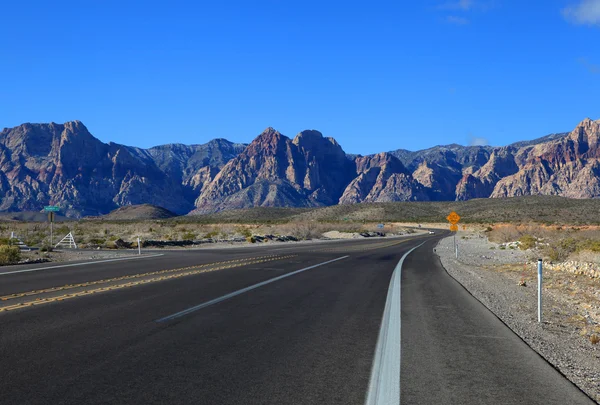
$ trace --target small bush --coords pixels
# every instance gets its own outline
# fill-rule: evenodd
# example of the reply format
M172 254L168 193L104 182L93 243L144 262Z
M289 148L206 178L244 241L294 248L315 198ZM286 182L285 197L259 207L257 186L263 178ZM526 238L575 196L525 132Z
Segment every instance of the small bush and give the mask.
M594 334L590 336L590 342L594 345L595 345L600 342L600 337L598 335Z
M256 241L256 239L252 236L246 238L247 242L251 243L255 243Z
M182 235L182 239L185 240L195 240L196 236L196 234L192 232L186 232Z
M216 237L219 233L218 231L213 230L213 231L206 233L204 236L205 239L211 239Z
M557 248L553 247L548 247L550 248L546 249L546 255L553 261L559 261L563 258L560 251Z
M40 251L45 252L51 252L53 251L53 247L49 245L46 244L44 245L40 248Z
M252 236L252 232L248 228L244 227L238 227L237 229L236 227L236 232L243 236L243 237L248 238Z
M527 234L519 238L520 246L519 246L521 250L527 250L535 247L536 246L537 238L531 235Z
M493 228L489 226L485 229L485 232L489 232L493 231Z
M1 245L0 248L0 265L7 265L17 263L21 260L21 254L20 250L17 246Z

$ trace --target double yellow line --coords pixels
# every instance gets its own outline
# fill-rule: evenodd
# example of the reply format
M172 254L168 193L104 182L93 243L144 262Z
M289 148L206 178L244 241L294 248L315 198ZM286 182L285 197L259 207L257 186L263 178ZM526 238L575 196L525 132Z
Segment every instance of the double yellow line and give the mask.
M3 301L20 298L91 286L96 286L109 283L121 281L132 280L127 282L115 284L48 298L38 298L8 306L0 307L0 312L7 311L75 298L92 294L120 289L172 279L203 273L255 264L287 259L298 255L291 255L282 256L274 255L268 255L259 257L204 264L137 274L94 281L76 284L69 284L64 286L7 295L0 298Z
M404 240L381 244L375 244L365 247L364 245L360 246L344 248L342 247L336 248L332 248L313 250L313 252L334 252L338 253L355 252L362 252L386 248L393 246L410 241L416 238L412 238L410 239L406 239Z

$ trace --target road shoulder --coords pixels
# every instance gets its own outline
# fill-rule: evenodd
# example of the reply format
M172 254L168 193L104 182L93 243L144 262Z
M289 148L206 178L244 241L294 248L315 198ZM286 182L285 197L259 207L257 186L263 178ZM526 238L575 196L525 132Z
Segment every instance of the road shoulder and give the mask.
M506 261L492 265L483 265L479 261L491 259L481 254L479 245L485 241L469 241L459 240L459 260L454 256L453 238L449 237L440 241L436 247L436 252L447 272L471 294L490 310L532 348L596 402L600 402L600 347L592 345L589 340L585 339L569 321L576 315L570 307L550 293L544 295L544 313L546 322L537 324L537 312L536 283L531 275L535 270L531 263L526 265L526 259L517 252L506 252L513 257L508 260L493 258L497 261ZM513 267L521 261L524 271L501 271L509 266L511 259ZM529 280L526 286L520 286L519 281L523 278Z

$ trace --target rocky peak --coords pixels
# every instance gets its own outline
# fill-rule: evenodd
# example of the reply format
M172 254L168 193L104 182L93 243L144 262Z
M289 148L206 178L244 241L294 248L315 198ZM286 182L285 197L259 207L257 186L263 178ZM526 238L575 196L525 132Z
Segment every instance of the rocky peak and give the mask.
M600 120L594 121L589 118L585 118L569 135L568 138L576 142L586 144L595 149L598 145L600 140Z
M271 127L268 127L251 142L243 153L250 156L259 154L264 155L275 155L283 150L286 144L291 140L283 135L278 131Z
M360 156L355 159L357 173L365 172L370 169L376 167L381 168L386 167L393 172L398 173L408 173L408 171L401 162L398 158L387 152L383 152L374 155L364 156Z

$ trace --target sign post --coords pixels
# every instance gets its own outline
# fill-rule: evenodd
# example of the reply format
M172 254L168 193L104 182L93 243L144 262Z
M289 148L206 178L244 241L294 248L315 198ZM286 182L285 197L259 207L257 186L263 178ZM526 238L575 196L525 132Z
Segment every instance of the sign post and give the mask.
M53 225L55 212L57 212L61 209L57 206L44 206L44 211L48 212L48 219L50 223L50 245L52 248L53 244Z
M542 287L543 277L542 273L543 267L543 263L542 259L538 259L538 323L542 323Z
M457 225L461 218L456 212L452 211L448 216L446 219L448 220L451 225L450 226L450 231L454 232L454 244L455 256L457 260L458 258L458 247L456 243L456 233L458 230L458 225Z

